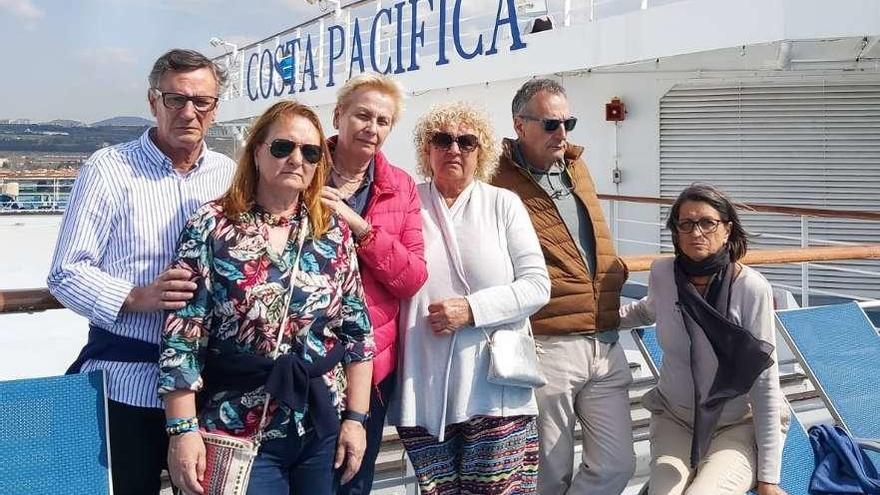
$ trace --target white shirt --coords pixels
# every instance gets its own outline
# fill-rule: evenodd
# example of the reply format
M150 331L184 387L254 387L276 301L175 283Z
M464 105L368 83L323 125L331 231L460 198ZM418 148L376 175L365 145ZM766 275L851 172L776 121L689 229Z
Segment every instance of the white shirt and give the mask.
M496 327L513 328L523 332L529 332L529 317L549 301L550 283L540 245L525 207L515 193L474 180L449 208L431 183L419 184L428 280L414 297L401 303L398 384L389 412L389 423L401 426L421 426L434 436L441 436L446 425L463 422L478 415L495 416L536 415L537 410L533 389L496 385L488 382L489 356L484 328L490 335ZM475 325L462 327L454 335L433 333L427 320L429 304L453 297L466 297L473 313ZM457 257L467 284L466 288L456 272L453 256ZM444 228L454 246L450 249L444 238Z
M116 334L158 344L165 317L164 312L142 313L121 312L122 306L132 288L147 285L169 265L175 253L178 237L188 217L202 204L223 194L229 186L235 165L227 156L207 150L205 143L193 169L183 176L174 170L171 159L164 155L150 138L150 128L139 139L99 150L90 157L78 173L62 223L47 283L51 292L66 307L87 318L91 324ZM157 393L158 363L128 363L87 360L81 371L106 370L109 399L135 406L161 408L162 404Z

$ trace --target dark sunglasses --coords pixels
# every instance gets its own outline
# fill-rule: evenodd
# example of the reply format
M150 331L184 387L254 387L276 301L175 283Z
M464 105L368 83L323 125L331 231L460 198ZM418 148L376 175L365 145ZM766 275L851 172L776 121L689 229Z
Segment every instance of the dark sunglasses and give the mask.
M203 112L209 112L216 108L218 101L218 97L206 96L189 96L177 93L169 92L163 92L157 88L152 88L161 98L164 106L169 109L176 110L180 110L184 108L189 100L191 101L196 111Z
M299 146L303 159L313 165L319 163L323 155L323 151L321 145L307 144L301 144L285 139L276 139L269 143L269 150L271 155L276 158L287 158Z
M435 132L431 137L430 142L432 145L440 149L446 150L450 149L453 143L457 143L460 150L464 153L469 153L475 150L479 145L479 139L474 134L465 134L458 136L453 136L452 134L444 132Z
M573 131L577 123L577 117L570 117L566 119L545 119L521 114L520 117L524 119L542 123L544 131L549 133L554 132L558 129L560 125L563 125L567 133Z

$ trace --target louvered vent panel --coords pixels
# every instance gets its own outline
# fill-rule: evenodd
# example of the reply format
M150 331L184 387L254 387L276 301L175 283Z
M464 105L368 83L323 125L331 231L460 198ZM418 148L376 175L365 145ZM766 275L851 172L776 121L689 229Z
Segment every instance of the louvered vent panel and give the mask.
M663 96L660 105L660 145L661 197L674 197L685 187L695 181L706 181L720 186L738 201L811 207L880 211L880 82L867 83L776 83L725 85L676 86ZM880 222L825 219L810 219L809 236L815 240L810 245L825 245L817 239L854 243L880 242ZM800 246L801 225L800 218L773 214L745 214L744 223L751 232L794 237L788 240L763 236L752 240L756 249ZM820 290L880 298L880 277L811 267L809 273L810 286ZM772 282L797 286L801 285L801 266L765 266L761 270ZM826 265L845 269L880 272L880 261L852 261ZM664 231L661 238L664 243L670 242L668 232ZM662 208L660 217L665 220L668 209Z

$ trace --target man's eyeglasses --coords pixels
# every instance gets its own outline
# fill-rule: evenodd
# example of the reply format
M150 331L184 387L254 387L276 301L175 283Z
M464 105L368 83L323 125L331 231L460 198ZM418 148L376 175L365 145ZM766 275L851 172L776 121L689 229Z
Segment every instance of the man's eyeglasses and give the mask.
M550 133L555 132L562 124L567 133L573 131L577 123L577 117L570 117L566 119L549 119L539 118L527 115L521 114L518 117L528 120L539 122L541 121L544 131Z
M269 151L272 156L279 159L288 157L299 146L303 159L310 164L314 165L320 162L323 155L323 150L320 145L308 144L300 144L290 140L284 139L276 139L269 143L264 143L269 145Z
M688 234L693 232L696 227L704 234L710 234L715 232L720 224L727 223L720 220L705 217L698 220L680 220L675 222L676 230L679 232Z
M163 92L157 88L152 88L161 98L164 106L169 109L175 110L179 110L183 109L188 101L191 101L196 111L203 112L208 112L216 109L219 98L211 96L189 96L177 93L169 92Z
M439 149L446 150L450 149L453 143L457 143L460 150L464 153L469 153L475 150L479 145L479 141L478 137L472 134L465 134L458 136L453 136L452 134L444 132L436 132L431 136L430 143Z

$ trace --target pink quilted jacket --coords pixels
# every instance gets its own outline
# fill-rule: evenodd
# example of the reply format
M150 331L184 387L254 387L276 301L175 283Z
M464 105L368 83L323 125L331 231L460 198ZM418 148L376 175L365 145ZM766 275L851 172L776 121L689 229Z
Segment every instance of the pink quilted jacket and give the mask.
M373 231L372 239L356 248L369 312L374 331L376 353L373 362L373 383L378 384L392 373L397 363L397 322L400 300L411 297L421 288L427 277L419 198L414 181L405 171L393 166L380 151L375 158L373 189L363 217L371 224ZM329 142L332 148L336 140L334 136Z

